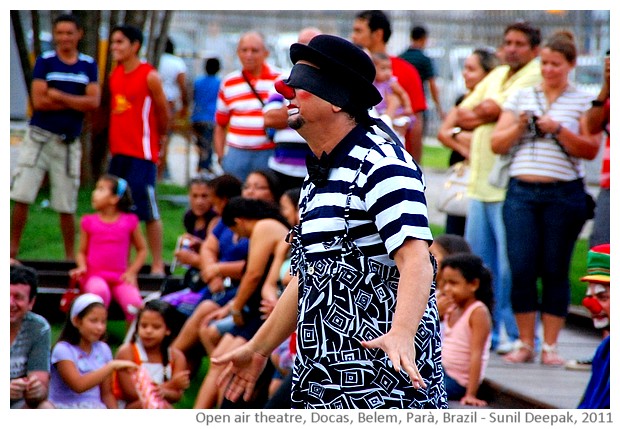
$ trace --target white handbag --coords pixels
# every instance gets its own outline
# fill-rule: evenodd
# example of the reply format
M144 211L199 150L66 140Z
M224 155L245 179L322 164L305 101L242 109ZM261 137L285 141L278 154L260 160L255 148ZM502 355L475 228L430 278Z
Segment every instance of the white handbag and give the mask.
M469 204L469 199L467 196L467 189L470 173L470 167L468 161L464 161L453 164L448 170L446 174L446 179L436 201L436 208L441 212L455 216L466 216Z
M507 187L510 177L509 175L510 165L512 161L513 152L512 149L509 153L497 156L494 163L492 168L488 176L488 183L493 186L504 189Z

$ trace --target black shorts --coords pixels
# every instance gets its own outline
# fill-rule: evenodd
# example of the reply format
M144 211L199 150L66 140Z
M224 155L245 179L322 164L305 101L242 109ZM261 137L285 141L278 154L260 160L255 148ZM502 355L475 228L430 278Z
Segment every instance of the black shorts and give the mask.
M141 221L154 221L160 219L160 215L157 205L155 191L157 172L157 165L151 161L132 157L124 155L114 155L109 163L108 173L125 179L128 183L135 206L133 211Z

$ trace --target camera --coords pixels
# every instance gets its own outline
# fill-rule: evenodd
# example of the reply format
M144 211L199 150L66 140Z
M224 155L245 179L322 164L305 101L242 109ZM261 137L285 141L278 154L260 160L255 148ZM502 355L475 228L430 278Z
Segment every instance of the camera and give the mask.
M531 110L527 110L525 113L528 119L528 123L527 128L524 134L524 137L532 139L539 138L544 138L545 134L537 125L538 116Z

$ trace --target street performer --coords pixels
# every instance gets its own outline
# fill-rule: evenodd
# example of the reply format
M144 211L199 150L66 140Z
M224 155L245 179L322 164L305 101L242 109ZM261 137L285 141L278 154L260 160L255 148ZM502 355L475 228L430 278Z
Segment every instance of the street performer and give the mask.
M294 43L289 50L294 66L289 78L276 84L276 89L290 101L288 122L307 142L313 154L307 158L308 176L304 179L300 200L301 224L288 235L293 247L291 271L294 275L273 312L255 336L243 346L213 360L214 364L228 364L219 384L227 386L226 397L232 401L251 398L255 384L273 349L297 329L297 354L294 367L292 398L292 408L447 408L442 371L439 320L435 299L434 260L427 249L433 238L428 223L424 177L418 165L399 143L376 132L385 125L369 117L368 110L382 100L373 84L375 69L368 55L345 39L330 35L318 35L306 45Z

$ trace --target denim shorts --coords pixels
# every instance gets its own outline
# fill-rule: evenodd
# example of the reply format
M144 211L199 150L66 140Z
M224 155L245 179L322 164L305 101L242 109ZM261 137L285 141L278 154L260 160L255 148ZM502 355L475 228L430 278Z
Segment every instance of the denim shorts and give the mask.
M221 336L231 331L235 326L232 314L222 319L214 320L210 322L210 326L215 326Z

